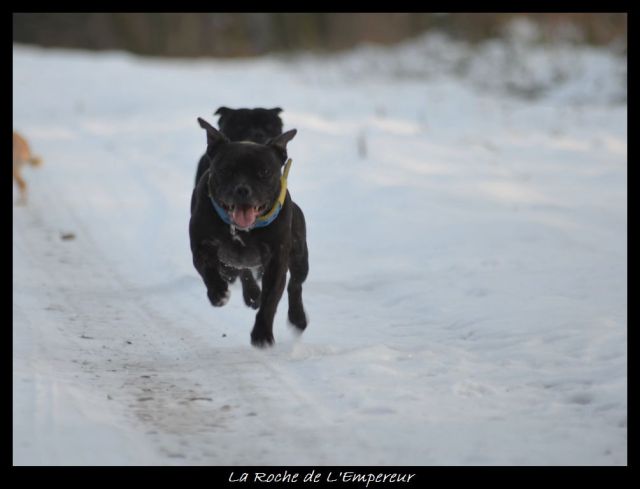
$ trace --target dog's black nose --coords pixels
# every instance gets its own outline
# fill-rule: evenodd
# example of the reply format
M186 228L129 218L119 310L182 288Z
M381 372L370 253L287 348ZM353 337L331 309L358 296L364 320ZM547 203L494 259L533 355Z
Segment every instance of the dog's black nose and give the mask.
M246 185L238 185L235 189L235 193L238 198L247 198L249 197L251 193L251 189Z

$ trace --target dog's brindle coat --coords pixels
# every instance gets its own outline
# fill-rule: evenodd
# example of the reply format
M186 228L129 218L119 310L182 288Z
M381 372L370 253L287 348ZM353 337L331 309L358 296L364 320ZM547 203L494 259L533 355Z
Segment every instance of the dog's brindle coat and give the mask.
M220 203L246 200L247 187L253 206L265 201L267 211L273 207L280 191L281 168L287 157L286 144L296 134L294 129L263 144L230 141L205 121L198 119L201 125L207 132L207 155L211 163L194 190L191 202L190 239L194 265L206 285L208 298L213 306L223 306L229 298L228 285L240 277L246 305L258 310L251 336L251 343L258 347L273 345L273 320L285 286L287 269L290 273L288 292L289 303L288 316L290 322L301 332L307 327L307 320L302 301L302 284L308 275L308 256L305 219L301 210L292 200L288 191L283 205L277 218L267 226L243 231L226 224L214 210L210 196ZM252 271L262 278L262 292L254 279ZM242 197L235 194L242 187Z

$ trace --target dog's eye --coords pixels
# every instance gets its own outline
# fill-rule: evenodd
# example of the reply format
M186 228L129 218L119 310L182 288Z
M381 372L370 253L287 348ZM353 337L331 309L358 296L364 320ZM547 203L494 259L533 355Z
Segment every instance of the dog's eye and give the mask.
M268 169L263 169L265 168L258 170L258 174L259 178L264 179L266 179L270 177L271 173Z

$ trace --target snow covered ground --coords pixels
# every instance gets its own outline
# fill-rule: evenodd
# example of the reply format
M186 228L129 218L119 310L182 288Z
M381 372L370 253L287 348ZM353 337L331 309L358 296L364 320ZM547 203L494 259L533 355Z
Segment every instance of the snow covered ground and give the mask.
M42 168L24 170L30 192L28 206L13 209L13 464L286 465L623 465L627 464L627 157L626 60L607 51L566 45L551 50L517 41L487 43L474 48L435 35L392 48L362 47L343 55L271 57L249 60L160 61L116 53L88 53L13 46L13 122L44 160ZM299 129L289 148L293 163L288 186L307 217L311 272L302 292L311 324L300 339L286 325L286 293L276 315L274 349L256 351L248 342L255 312L245 307L237 286L225 308L213 309L191 261L187 229L193 176L206 139L195 117L217 122L211 112L220 107L282 107L285 129Z

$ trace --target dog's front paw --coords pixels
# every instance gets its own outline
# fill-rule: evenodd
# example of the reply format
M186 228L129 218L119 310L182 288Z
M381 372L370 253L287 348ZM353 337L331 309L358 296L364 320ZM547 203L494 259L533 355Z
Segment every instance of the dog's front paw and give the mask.
M254 329L251 334L251 344L255 347L259 348L263 348L273 346L275 341L272 333L267 331L259 330Z
M230 296L230 292L227 288L222 291L214 291L209 289L207 292L207 295L212 305L216 307L221 307L225 305L228 301Z

